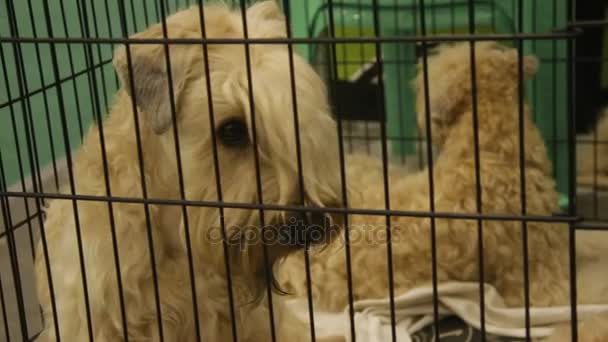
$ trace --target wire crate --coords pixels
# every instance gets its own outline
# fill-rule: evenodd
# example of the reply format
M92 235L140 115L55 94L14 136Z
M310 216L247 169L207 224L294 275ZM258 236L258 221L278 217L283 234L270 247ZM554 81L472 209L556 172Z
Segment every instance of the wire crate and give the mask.
M56 329L45 319L34 284L48 280L36 275L37 252L44 250L48 203L70 201L74 206L101 203L99 212L91 211L90 216L111 217L107 232L116 229L113 213L116 207L144 208L149 235L128 242L145 244L153 261L137 260L152 263L153 274L145 280L155 284L156 296L149 296L152 320L158 320L160 329L150 328L150 339L163 340L163 324L198 319L198 300L187 300L195 310L165 321L155 262L153 229L160 220L153 216L168 206L175 210L166 219L179 228L163 238L171 241L174 254L188 260L189 278L180 284L182 292L196 297L206 268L194 266L188 221L189 213L202 208L219 213L214 217L224 232L225 221L237 216L238 211L248 210L261 217L280 211L287 215L298 213L306 222L332 215L342 218L347 267L336 272L348 275L349 306L342 318L351 335L355 330L351 272L360 266L350 260L349 220L358 215L386 219L386 262L388 266L387 307L394 321L394 275L405 270L392 267L392 218L410 218L430 221L428 254L437 254L436 232L448 222L470 222L479 239L469 241L471 250L479 249L480 269L484 269L483 231L497 222L517 223L522 227L515 239L527 240L528 225L559 225L568 231L569 270L576 272L574 235L579 232L608 230L608 130L599 125L582 135L577 123L581 88L597 86L576 81L577 72L588 68L587 59L606 65L606 56L578 56L576 45L589 42L588 29L608 27L604 16L598 19L577 18L575 0L276 0L286 16L287 37L229 38L188 37L183 41L163 37L154 42L133 41L129 37L194 4L223 4L238 12L260 1L122 0L85 1L81 0L37 1L4 0L0 5L0 289L0 341L40 341L41 332ZM251 187L257 195L245 200L240 196L222 197L223 173L218 166L227 146L218 146L215 127L211 130L214 164L206 171L216 187L217 198L189 198L181 158L183 136L172 130L178 174L171 195L156 197L148 192L143 159L157 161L169 151L141 152L117 159L136 159L142 174L133 179L134 194L112 194L109 188L96 194L81 193L74 183L86 175L74 175L75 157L88 136L99 133L117 101L115 94L124 89L131 99L134 118L143 112L127 88L135 84L121 83L113 63L114 53L123 46L127 49L148 44L162 46L201 46L200 54L216 45L239 46L245 51L263 44L297 51L321 77L329 97L331 114L337 122L339 153L335 160L317 160L312 169L321 175L337 164L342 202L320 207L304 190L303 164L300 144L309 144L324 153L334 147L333 142L312 139L301 143L298 128L298 104L307 101L296 96L295 67L274 82L290 81L291 104L280 108L296 121L296 130L285 135L296 139L297 153L270 158L257 150L258 140L255 126L244 129L253 141L255 177L232 177L227 186L243 182L240 195ZM494 40L538 57L541 67L533 79L524 83L526 99L546 145L560 197L559 210L545 215L529 214L524 207L521 212L504 214L483 213L479 181L473 201L477 209L470 212L446 212L434 209L433 170L435 155L433 143L416 120L413 80L438 44L470 41L473 47L481 41ZM233 288L230 258L241 255L231 250L215 257L226 264L227 293L213 298L231 304L222 317L231 321L231 340L237 340L238 322L267 317L269 330L283 328L275 322L289 315L273 310L273 301L282 299L273 271L281 264L265 265L246 274L264 282L261 297L234 308ZM378 167L368 177L382 177L383 183L361 197L384 197L384 208L352 208L348 202L346 158L354 153L373 157ZM428 171L430 210L406 210L390 202L393 166L405 174ZM260 158L285 163L291 156L295 160L289 169L298 170L276 183L299 183L298 195L283 204L264 201ZM469 331L473 340L485 340L484 310L478 327L454 317L439 321L438 276L432 276L433 310L427 328L418 330L416 338L431 340L436 332ZM257 109L250 54L242 75L246 94L242 111L253 117ZM314 309L312 285L315 281L308 266L304 272L309 290L306 317L313 320L302 329L314 339L315 327L326 321ZM82 259L91 249L78 235L80 258L74 282L82 281L84 293L98 284ZM100 317L92 317L87 306L87 317L75 317L83 326L82 340L112 341L92 335ZM182 342L200 341L212 328L186 323L177 330L187 336ZM129 327L121 297L121 326L114 340L127 341ZM115 262L115 273L121 275L117 241L112 252L97 258ZM250 303L269 305L269 310L237 317ZM108 179L110 165L103 163L87 177ZM247 31L247 15L233 17L237 28ZM576 278L569 276L570 298L576 297ZM215 243L228 244L237 235L220 235ZM383 269L363 269L370 281ZM215 120L213 112L201 104L200 112ZM172 123L176 123L176 99L172 99ZM513 199L526 203L525 181L520 181L523 199ZM526 329L520 335L530 335L530 318L525 316ZM524 275L529 269L526 255L520 269ZM576 305L569 303L568 313L576 317ZM391 323L392 338L398 342L396 325ZM202 103L215 101L210 89ZM73 209L75 226L79 228L78 209ZM176 95L171 90L158 98L169 99ZM139 130L128 138L142 139ZM266 244L259 253L268 259ZM586 113L595 123L598 113ZM595 250L604 249L599 238ZM278 340L274 330L268 340ZM107 299L117 299L110 290ZM236 267L248 263L244 257ZM117 292L124 291L120 279ZM308 259L309 246L303 243ZM524 309L529 316L529 302Z

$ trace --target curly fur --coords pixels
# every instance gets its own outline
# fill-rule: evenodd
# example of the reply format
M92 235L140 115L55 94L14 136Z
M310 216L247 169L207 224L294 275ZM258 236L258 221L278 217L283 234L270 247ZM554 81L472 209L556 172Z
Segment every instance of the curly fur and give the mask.
M36 263L37 286L46 326L39 340L44 342L57 340L55 324L63 341L88 341L86 298L90 311L93 335L96 341L123 341L123 332L118 280L123 288L126 324L130 341L159 341L154 282L157 278L164 341L196 341L195 325L199 323L204 341L228 341L233 339L231 325L236 324L239 341L270 341L270 326L267 301L259 299L266 291L263 250L259 237L262 220L258 210L226 208L221 218L219 209L214 207L188 207L184 216L181 206L117 202L53 200L48 208L43 239L38 245ZM159 44L131 44L128 52L123 46L115 52L114 64L123 84L102 127L92 127L73 161L75 193L85 195L143 198L142 181L146 184L148 198L181 199L174 134L178 131L185 199L198 201L218 201L211 132L227 120L243 120L252 129L244 44L208 44L210 74L204 75L203 47L198 44L169 45L177 126L173 127L164 46ZM299 203L298 170L291 91L288 47L276 45L250 45L251 67L263 202L281 205ZM336 129L331 117L323 83L309 65L294 54L294 62L305 197L308 204L337 206L341 197ZM258 200L253 143L243 147L232 147L218 143L219 174L223 201L255 204ZM250 38L286 37L285 20L274 1L264 1L247 9ZM222 5L204 6L206 35L210 38L243 38L242 15ZM201 38L201 26L198 6L174 14L167 19L168 38ZM281 302L275 298L274 309L279 340L308 341L308 329L283 310ZM256 235L244 244L228 244L226 251L218 236L222 217L229 237L238 242L245 231ZM231 320L224 252L229 256L237 322ZM294 248L272 244L267 250L272 263ZM162 38L163 32L161 24L156 24L132 38ZM188 258L188 240L192 251L196 298L192 296ZM265 211L265 224L281 221L285 213ZM140 171L135 118L138 118L143 167ZM210 127L209 103L212 98L216 127ZM101 128L104 132L106 161L102 157ZM87 297L84 292L82 269L86 272ZM193 321L196 300L200 322ZM211 83L211 99L207 96L207 77ZM106 187L104 167L108 169L109 192ZM151 257L155 260L156 275L152 272ZM134 116L132 99L139 108ZM79 239L82 247L82 262L79 251Z
M518 55L517 50L501 47L494 42L475 43L475 60L480 179L480 208L477 202L470 45L466 43L441 47L428 60L429 112L433 142L440 151L432 171L434 182L434 211L448 213L482 213L490 215L538 215L549 216L559 211L557 194L551 166L540 132L531 121L528 106L523 107L525 179L525 212L522 202L520 173ZM400 294L414 287L428 285L432 280L432 264L431 227L435 224L437 281L478 281L480 277L478 234L482 230L484 281L496 287L509 306L524 306L524 287L522 222L517 220L473 220L438 218L431 222L430 218L398 216L390 217L392 256L392 265L387 265L386 216L351 215L349 219L350 251L354 300L387 297L389 293L389 267L393 268L395 294ZM547 306L569 303L568 225L527 222L528 258L530 301L531 306ZM311 253L312 292L317 309L341 312L348 304L347 270L344 241L336 240L328 248ZM369 157L358 157L348 165L347 181L359 195L349 199L349 206L355 208L385 209L381 163ZM391 170L389 180L390 209L422 213L431 211L427 169L406 176ZM288 257L282 266L280 278L286 289L302 296L307 294L303 256L299 253ZM417 91L418 122L424 133L426 126L426 114L423 73L419 72L414 84ZM537 58L527 55L523 60L523 78L532 78L538 67ZM583 303L598 299L590 285L583 282L579 287L579 298Z

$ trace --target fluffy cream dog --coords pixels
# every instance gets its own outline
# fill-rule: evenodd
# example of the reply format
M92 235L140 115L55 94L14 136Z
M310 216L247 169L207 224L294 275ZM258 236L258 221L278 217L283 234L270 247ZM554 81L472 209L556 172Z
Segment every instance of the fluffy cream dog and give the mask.
M489 42L476 44L476 81L480 174L480 208L477 203L470 56L469 43L440 48L428 61L430 113L433 142L440 151L433 169L435 211L454 213L481 213L493 215L521 215L523 207L520 184L519 154L518 61L517 51ZM568 226L563 224L527 222L530 303L534 306L565 304L569 302ZM484 281L496 287L508 306L524 306L524 258L522 238L522 222L517 220L482 220ZM353 293L354 299L384 298L389 295L386 232L386 217L351 215L349 221ZM400 294L414 287L428 285L432 280L431 220L426 217L390 217L395 294ZM436 234L436 260L438 281L479 281L478 225L476 220L439 218L435 220ZM558 212L558 199L549 159L539 131L533 123L526 105L523 110L525 177L525 213L548 216ZM341 312L347 305L347 269L343 241L335 240L329 247L311 255L312 291L317 308ZM368 158L360 157L349 165L348 180L357 196L350 198L349 207L383 209L385 204L381 170L367 171L381 165ZM390 185L390 205L392 209L419 212L430 212L428 169L408 176L397 176L391 170ZM299 295L307 295L302 254L293 254L283 265L280 278L285 288ZM426 127L423 74L419 73L415 83L417 91L417 110L420 127ZM579 297L583 303L593 301L599 289L590 283L580 282ZM537 72L538 63L535 57L523 57L523 77L528 80ZM600 324L580 332L588 335L586 341L591 341L601 333Z
M262 194L257 190L251 113L244 44L208 44L209 73L205 74L203 46L199 44L169 45L177 128L173 125L164 47L159 44L131 44L129 54L124 46L115 52L114 64L123 84L109 115L101 127L93 127L74 158L72 167L76 194L107 196L104 168L108 169L108 185L113 197L143 198L142 181L146 186L148 198L180 199L180 182L174 132L178 132L185 199L199 201L217 201L219 184L225 202L257 203L259 199L274 205L299 204L302 197L311 206L338 206L341 198L336 130L330 115L323 82L299 56L293 56L304 185L302 195L299 187L296 144L291 92L289 55L286 44L250 45L252 82ZM45 319L45 327L39 341L57 341L56 326L62 341L88 341L90 334L97 341L122 341L124 336L119 287L119 280L123 291L125 324L130 341L160 341L159 317L164 341L178 342L195 341L197 323L204 341L231 341L233 323L239 341L270 341L269 307L264 296L267 288L261 224L280 224L291 217L280 211L266 212L263 219L257 209L226 208L222 214L217 207L188 207L184 216L180 206L152 204L146 209L143 203L112 203L111 211L105 201L59 200L53 200L48 209L44 240L38 245L36 264L38 292ZM285 20L273 0L251 6L246 13L250 38L280 38L286 35ZM222 5L204 6L206 35L210 38L240 38L244 36L241 14ZM167 21L168 37L173 38L201 38L201 26L198 6L173 14ZM273 295L275 327L279 341L308 341L308 329L282 310L282 304ZM287 233L279 236L266 237L269 264L307 242ZM162 26L158 23L132 38L163 38ZM232 321L225 256L229 261L236 321ZM212 131L216 137L220 180L215 179ZM222 220L228 237L226 250L221 238ZM100 133L103 127L106 161L102 157ZM324 225L327 218L322 215L306 215ZM143 171L138 165L138 143L144 158ZM193 260L192 275L188 263L188 240ZM86 272L87 291L85 296L82 271ZM136 137L136 116L139 122L140 142ZM191 276L195 281L196 298L192 295ZM214 127L210 122L210 103L214 113ZM139 108L134 116L133 98ZM155 302L157 281L159 301ZM211 83L209 99L206 83Z

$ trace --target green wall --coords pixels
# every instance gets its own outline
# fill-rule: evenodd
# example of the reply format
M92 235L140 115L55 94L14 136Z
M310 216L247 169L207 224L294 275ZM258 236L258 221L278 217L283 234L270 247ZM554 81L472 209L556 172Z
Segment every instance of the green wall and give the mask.
M70 150L77 147L82 137L98 113L105 114L118 84L111 65L112 48L110 44L90 44L92 55L88 60L86 44L55 44L62 97L58 96L53 66L50 43L17 43L2 42L0 53L0 113L0 150L8 184L14 184L23 176L27 177L32 171L29 148L34 158L34 171L38 163L42 167L49 165L53 158L59 159L65 156L66 138L61 116L65 115ZM80 18L84 18L84 11L79 6L86 2L87 26L92 37L122 37L117 1L110 0L106 1L57 0L49 2L51 25L54 37L85 37ZM14 4L14 16L17 20L18 35L22 37L49 37L43 1L1 0L0 5L0 37L16 36L15 32L11 31L12 3ZM129 34L144 28L150 23L156 22L158 17L155 1L136 0L125 1L128 30ZM185 1L171 1L167 12L172 12L187 5ZM16 54L22 55L23 65L16 64ZM63 101L64 109L62 113L59 100ZM27 2L33 3L31 9ZM30 94L21 100L24 94ZM96 72L85 72L92 69Z

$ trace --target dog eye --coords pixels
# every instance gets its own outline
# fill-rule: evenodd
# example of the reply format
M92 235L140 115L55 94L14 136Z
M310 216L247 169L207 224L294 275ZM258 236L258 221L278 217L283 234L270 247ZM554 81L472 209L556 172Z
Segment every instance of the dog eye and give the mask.
M248 133L247 126L241 121L235 120L231 120L219 126L218 133L218 137L222 143L228 146L244 146L248 141Z

